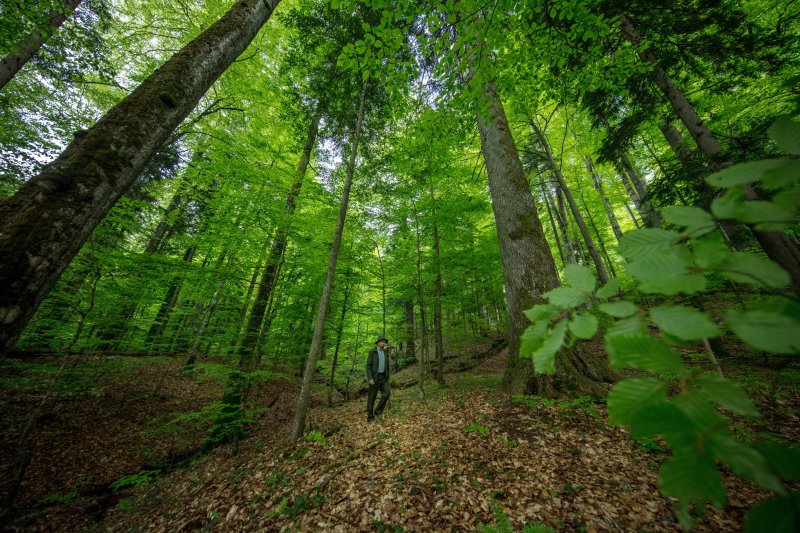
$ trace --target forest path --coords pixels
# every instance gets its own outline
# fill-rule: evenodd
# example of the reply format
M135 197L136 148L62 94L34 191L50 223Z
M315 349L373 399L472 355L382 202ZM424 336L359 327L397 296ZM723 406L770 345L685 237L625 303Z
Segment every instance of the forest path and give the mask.
M517 530L529 523L550 525L560 531L679 531L670 509L671 502L660 494L657 483L658 464L667 456L658 450L645 451L630 439L625 430L607 425L604 406L585 401L567 402L513 402L496 390L500 374L482 374L493 366L489 360L471 372L448 376L448 386L429 385L427 399L419 400L416 388L395 391L383 422L367 424L363 397L333 408L317 407L310 412L308 436L294 448L282 443L266 444L272 435L288 435L289 426L269 428L247 440L237 458L222 449L185 470L178 471L141 489L138 495L110 512L104 525L112 531L146 530L163 531L428 531L473 530L481 524L496 524L495 505ZM712 510L697 531L740 530L743 510L764 495L730 476L726 480L731 499L725 511Z

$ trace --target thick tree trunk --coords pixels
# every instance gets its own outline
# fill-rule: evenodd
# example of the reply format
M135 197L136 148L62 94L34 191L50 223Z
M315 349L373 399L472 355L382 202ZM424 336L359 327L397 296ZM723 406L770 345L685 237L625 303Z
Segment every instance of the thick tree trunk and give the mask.
M562 383L571 386L570 394L580 394L594 389L600 381L605 381L609 376L606 365L599 361L594 365L580 365L585 359L575 350L566 350L561 359L558 379L532 375L531 359L519 357L520 337L528 323L523 311L542 301L542 294L560 285L555 264L540 221L506 117L503 107L493 84L488 84L484 90L489 102L488 117L477 115L482 151L485 160L503 267L509 323L508 366L502 383L508 391L546 393L559 390Z
M18 44L0 63L0 89L1 91L18 72L41 48L49 37L55 33L77 8L83 0L61 0L60 9L54 9L49 12L47 20L43 26L33 30L22 43Z
M590 233L583 217L560 169L553 157L551 148L544 134L532 118L530 124L543 150L552 172L558 181L566 198L574 219L578 226L589 254L591 256L599 277L602 283L607 282L609 278L599 252L593 241Z
M429 190L431 199L434 254L435 281L434 304L434 329L436 368L436 379L439 384L445 384L443 373L444 360L443 351L442 318L442 308L441 304L442 292L442 285L439 238L438 225L436 210L436 201L434 188L432 178L429 181Z
M309 400L324 330L325 321L327 314L346 217L356 160L364 113L368 83L366 79L362 86L356 122L352 140L351 149L336 228L329 261L313 334L306 363L301 390L297 404L291 439L292 444L295 444L305 431L305 424Z
M683 123L714 170L725 168L732 164L723 151L720 143L708 127L700 118L691 103L659 64L653 52L649 49L639 52L640 59L651 66L651 77L670 103L677 116ZM800 250L784 232L766 232L753 230L754 234L769 258L779 264L790 274L792 290L800 295ZM633 46L639 46L642 39L630 20L624 14L620 13L621 30ZM745 186L749 201L757 199L757 195L749 186Z
M241 0L223 17L177 53L91 128L74 140L57 159L0 205L0 284L4 289L0 296L0 350L11 346L66 267L98 224L118 200L130 187L153 154L161 147L181 121L192 111L209 87L246 48L270 16L279 0Z

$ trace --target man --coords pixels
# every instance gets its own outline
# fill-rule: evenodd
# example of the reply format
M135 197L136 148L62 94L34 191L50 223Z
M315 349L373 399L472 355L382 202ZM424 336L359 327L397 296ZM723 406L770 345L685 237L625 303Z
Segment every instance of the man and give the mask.
M390 395L389 381L390 369L389 352L384 350L389 341L383 336L379 336L375 343L376 347L369 352L366 364L366 373L369 384L367 411L368 417L368 422L374 422L376 416L380 418ZM377 407L377 409L373 410L374 405L379 389L381 393L381 399Z

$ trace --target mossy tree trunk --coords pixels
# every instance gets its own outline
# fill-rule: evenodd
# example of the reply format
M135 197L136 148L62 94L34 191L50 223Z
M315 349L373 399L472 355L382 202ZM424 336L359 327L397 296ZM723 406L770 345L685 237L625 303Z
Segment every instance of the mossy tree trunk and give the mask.
M493 84L489 83L484 90L489 103L488 116L478 115L478 126L483 156L485 160L503 267L509 323L508 362L503 384L507 391L554 395L576 395L599 392L612 377L605 361L589 357L575 349L563 351L558 358L558 374L553 377L533 375L531 360L519 356L521 334L528 324L524 311L543 299L542 294L560 285L554 261L546 239L501 101Z
M11 346L66 267L99 223L122 195L128 190L154 153L166 142L173 131L194 108L211 85L245 49L270 17L279 0L240 0L225 15L177 53L89 129L81 132L57 158L0 205L0 315L0 350Z

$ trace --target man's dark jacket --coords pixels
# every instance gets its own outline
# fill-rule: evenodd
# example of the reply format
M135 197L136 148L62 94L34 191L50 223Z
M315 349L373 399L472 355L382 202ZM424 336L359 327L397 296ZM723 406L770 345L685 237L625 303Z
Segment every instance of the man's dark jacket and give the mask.
M373 348L369 353L366 363L366 368L367 380L375 380L378 373L379 357L378 358L377 348ZM385 372L386 380L388 381L390 374L390 358L388 350L384 350L385 360Z

